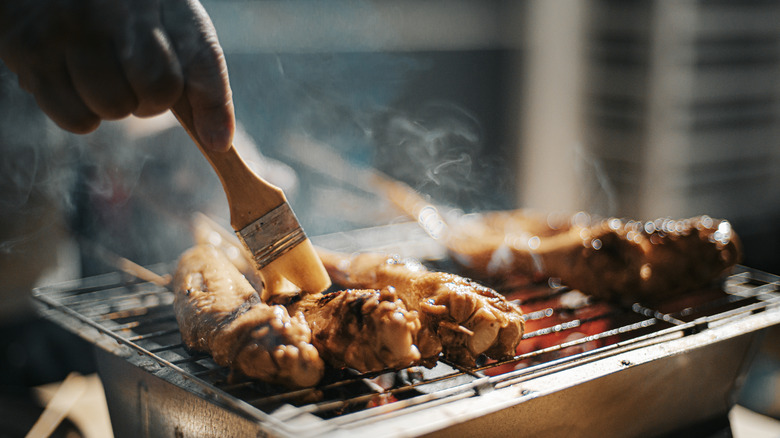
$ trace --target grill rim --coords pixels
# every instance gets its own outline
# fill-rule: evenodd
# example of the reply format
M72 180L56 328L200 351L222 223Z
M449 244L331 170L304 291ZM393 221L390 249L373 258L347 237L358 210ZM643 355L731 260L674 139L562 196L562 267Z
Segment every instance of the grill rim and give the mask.
M580 353L494 376L478 377L473 381L429 394L424 394L382 406L370 408L326 419L320 425L312 426L321 431L327 423L328 429L354 426L378 416L384 417L402 415L410 410L424 409L432 404L452 402L491 391L512 387L536 378L574 368L625 352L663 343L671 339L677 339L706 330L713 324L726 324L729 320L766 311L780 305L780 297L777 293L779 277L739 265L723 284L726 288L729 281L743 285L750 281L758 281L764 284L746 289L750 292L759 289L752 297L767 296L755 303L681 324L675 324L639 338L633 338ZM119 287L156 288L160 287L135 279L129 279L118 272L36 289L32 295L46 310L47 316L52 317L51 312L58 312L76 322L64 323L60 317L58 322L95 345L115 354L131 358L133 351L156 363L160 367L172 370L197 387L194 393L264 426L293 435L311 432L309 427L298 428L286 420L282 420L233 395L138 344L137 340L128 339L89 317L56 300L57 296L65 298L109 290ZM114 286L107 288L93 285L75 286L102 281L113 282ZM311 412L310 408L296 408L295 416ZM91 337L84 331L84 326L97 331L97 336ZM117 348L107 348L106 338L115 343ZM453 378L468 372L462 370L446 378ZM171 266L161 264L156 270L164 271ZM479 373L487 368L474 368L471 373ZM572 345L558 344L555 349L565 348ZM655 315L643 321L658 321ZM177 385L188 392L193 388ZM573 341L580 344L588 341ZM508 362L518 361L516 357ZM359 374L354 380L362 378Z

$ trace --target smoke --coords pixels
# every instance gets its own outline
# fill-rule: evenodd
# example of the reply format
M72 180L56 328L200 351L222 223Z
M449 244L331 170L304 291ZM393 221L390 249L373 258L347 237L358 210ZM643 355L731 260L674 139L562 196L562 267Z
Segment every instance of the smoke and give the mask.
M426 174L429 180L438 186L443 186L444 181L440 176L450 173L450 169L456 169L454 173L467 176L468 177L471 173L473 162L472 157L466 153L461 153L459 157L443 162L429 169ZM458 169L462 169L462 171L458 171Z
M34 280L55 267L73 264L82 266L84 276L113 269L102 260L89 254L85 244L79 253L58 257L59 248L75 239L104 247L139 263L147 264L175 259L182 248L191 242L188 222L193 211L226 211L224 197L216 177L186 134L175 122L151 128L140 134L128 129L134 120L146 125L154 125L152 120L129 119L119 122L105 122L92 134L81 136L68 133L55 126L40 110L32 97L18 87L15 76L0 67L0 140L2 147L0 158L0 256L3 269L24 266L15 275L21 279L17 289L29 289Z
M489 198L488 191L490 178L485 175L497 167L493 158L487 153L481 124L475 115L466 109L452 102L434 101L423 104L415 111L407 113L395 112L388 117L387 122L377 139L377 165L384 172L410 185L420 192L430 196L437 202L454 205L466 209L484 209Z
M368 202L376 205L376 200L366 198L366 194L343 181L356 179L349 169L370 167L375 164L377 131L412 77L429 66L425 61L404 53L327 53L256 53L249 55L235 54L228 57L238 118L244 125L249 135L256 139L259 150L266 156L293 164L300 180L297 192L288 195L288 199L307 233L314 235L375 224L376 214L364 206ZM320 145L332 151L330 159L319 159L315 147ZM354 211L343 209L348 199L357 200ZM329 202L335 198L340 202Z
M57 212L66 211L73 208L72 187L75 180L74 164L81 152L78 147L71 147L68 137L60 132L40 111L31 96L18 88L15 77L0 65L0 139L2 150L0 157L0 251L7 253L20 249L32 238L47 231ZM30 229L31 220L37 224L37 229Z
M496 194L496 168L507 166L485 134L486 109L494 99L479 84L491 84L484 76L498 66L495 54L425 53L342 53L267 53L231 54L228 59L238 119L246 128L250 144L266 156L286 162L296 144L290 138L310 138L312 142L326 144L358 168L374 167L411 185L438 201L472 210L484 208ZM8 119L4 137L14 132L41 136L23 144L35 144L35 150L20 144L15 173L3 171L3 185L14 189L3 191L2 207L31 211L27 193L46 193L68 217L75 233L140 264L174 260L192 240L188 226L191 212L201 211L226 223L227 208L224 194L214 173L181 128L174 123L140 133L128 128L128 122L104 123L95 134L74 137L54 127L37 111L34 117L18 116L31 126L19 128L19 122ZM314 235L351 227L376 225L385 216L365 193L347 197L342 182L353 177L325 178L334 165L322 161L319 173L295 171L287 196L307 232ZM96 272L87 270L100 260L85 260L85 276ZM16 246L16 240L3 236L7 247ZM260 168L261 175L267 177L273 172Z
M3 304L0 314L0 320L10 317L20 318L31 311L28 292L42 281L60 281L80 275L78 257L59 251L68 244L68 214L74 210L75 202L73 191L77 177L76 165L82 150L39 110L32 96L18 88L16 77L0 66L0 270L3 280L0 284L0 300Z
M352 159L370 161L372 138L377 117L387 112L407 84L410 77L427 66L424 62L404 54L370 53L259 53L251 55L234 55L228 59L233 85L238 117L244 122L250 135L257 140L262 153L278 158L285 157L286 140L293 135L303 135L331 145Z
M603 216L617 215L619 209L617 192L607 171L604 167L603 161L588 150L583 145L578 143L574 147L576 172L578 176L577 180L581 181L579 198L583 200L581 207L592 213Z

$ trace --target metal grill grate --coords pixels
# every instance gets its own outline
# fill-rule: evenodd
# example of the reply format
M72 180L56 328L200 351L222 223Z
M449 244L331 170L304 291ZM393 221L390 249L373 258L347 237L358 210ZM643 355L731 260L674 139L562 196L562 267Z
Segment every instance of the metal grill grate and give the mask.
M535 285L501 290L509 299L518 300L526 313L527 331L515 357L501 362L484 362L473 368L465 368L442 360L434 369L414 368L367 374L329 369L319 387L290 391L285 388L233 376L228 369L216 365L209 355L189 352L182 344L172 307L173 293L162 287L120 274L106 275L36 290L34 294L48 315L95 344L124 356L131 350L150 361L145 370L258 421L279 421L278 408L287 405L296 406L289 416L312 414L337 426L364 422L379 414L394 415L484 393L596 360L608 355L701 332L711 325L760 312L777 305L780 299L778 277L740 267L720 287L697 291L651 308L638 303L625 307L597 301L561 286ZM171 266L156 266L154 271L169 273Z

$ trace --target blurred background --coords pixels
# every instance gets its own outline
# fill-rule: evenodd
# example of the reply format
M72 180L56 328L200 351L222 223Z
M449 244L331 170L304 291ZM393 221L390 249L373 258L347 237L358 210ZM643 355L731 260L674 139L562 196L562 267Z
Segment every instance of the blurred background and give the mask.
M575 210L640 219L708 215L730 219L744 243L746 265L780 275L780 80L780 3L762 0L588 1L367 0L303 1L204 0L226 54L240 128L234 143L257 171L285 191L306 232L314 236L408 220L374 189L371 177L376 170L409 184L439 205L466 212L525 207L546 210ZM189 223L194 212L203 212L227 225L227 205L215 174L171 116L106 123L87 137L63 133L44 117L4 67L0 69L0 267L0 380L7 394L62 379L69 370L91 373L90 348L36 318L27 297L33 287L112 271L106 252L143 264L170 263L193 242ZM741 405L780 418L777 336L770 333L749 377Z

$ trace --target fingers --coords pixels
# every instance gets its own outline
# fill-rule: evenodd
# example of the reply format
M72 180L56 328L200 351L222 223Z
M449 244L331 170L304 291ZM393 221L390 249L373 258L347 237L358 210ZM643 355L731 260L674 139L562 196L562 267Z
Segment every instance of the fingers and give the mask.
M199 136L205 142L204 146L217 150L226 150L231 147L235 128L235 120L232 94L228 81L227 69L220 48L218 56L209 51L201 52L201 55L195 58L194 63L198 68L189 70L186 85L185 94L192 107L193 120Z
M68 47L69 68L76 87L87 105L103 119L117 119L132 114L143 117L156 115L165 111L181 96L183 85L181 67L161 23L159 0L92 0L86 16L81 18L81 26L75 26L73 41Z
M141 117L152 116L166 111L180 98L183 88L182 68L169 37L165 31L161 18L162 10L158 0L132 0L132 7L135 12L132 16L124 33L117 36L117 49L124 72L138 100L138 107L134 110L134 114Z
M33 3L35 7L13 9L13 14L3 12L10 3L0 3L0 55L9 67L19 75L20 85L34 94L42 109L63 129L81 133L95 130L101 119L114 120L133 114L143 117L155 115L167 110L184 96L189 101L196 130L206 147L224 151L230 147L235 127L235 116L225 60L211 21L198 0L71 0L67 2L53 2L58 8L47 7L51 2Z
M125 76L121 66L114 53L115 51L108 41L75 45L68 48L66 54L68 72L71 78L73 86L85 105L101 119L114 120L123 118L135 111L138 106L138 101Z
M24 82L24 88L33 94L39 106L57 125L66 130L76 133L84 134L95 130L100 125L100 117L93 112L83 101L70 80L69 74L64 60L51 62L48 68L36 71L36 73L20 72L20 82Z
M163 23L181 63L184 77L184 96L189 102L192 112L192 119L203 146L214 150L223 151L230 148L235 130L235 115L227 68L222 49L211 21L203 7L196 0L171 0L163 4ZM180 23L189 23L185 27Z
M150 32L139 33L139 37L136 45L130 56L123 58L124 69L133 90L139 101L134 114L141 117L146 117L159 114L169 109L181 96L183 89L183 80L181 67L168 39L162 30L160 26L152 28Z
M40 108L58 125L64 129L80 133L86 133L96 129L101 119L83 102L70 77L63 48L66 44L67 26L66 22L69 14L63 12L65 8L58 8L44 2L2 2L0 8L0 55L8 68L18 75L19 86L34 96Z

